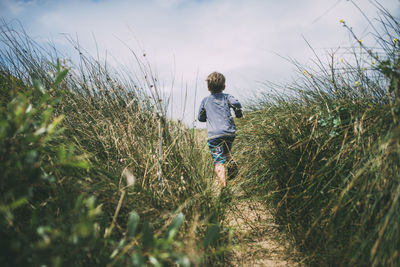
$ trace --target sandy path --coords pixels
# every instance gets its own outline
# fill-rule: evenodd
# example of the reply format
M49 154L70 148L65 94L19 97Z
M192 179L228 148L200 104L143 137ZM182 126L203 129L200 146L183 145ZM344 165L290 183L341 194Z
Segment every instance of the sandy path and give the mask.
M272 214L259 202L255 201L240 201L233 205L227 213L226 221L227 225L233 228L235 232L234 244L237 246L231 253L231 266L303 266L299 261L299 255L291 247L287 237L282 232L278 231L278 225L275 224Z

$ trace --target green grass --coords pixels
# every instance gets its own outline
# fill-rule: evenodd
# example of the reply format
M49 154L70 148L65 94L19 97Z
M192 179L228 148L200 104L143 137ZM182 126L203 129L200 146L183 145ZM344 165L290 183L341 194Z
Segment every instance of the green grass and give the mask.
M308 264L321 266L400 266L399 246L400 182L400 128L399 124L400 22L379 6L380 16L372 34L377 45L373 49L362 43L347 25L342 23L356 39L350 56L333 53L326 64L318 57L314 69L293 62L298 71L296 82L283 86L272 86L273 92L252 100L244 119L237 122L239 130L234 149L235 157L240 166L240 173L233 186L218 198L214 197L211 190L212 164L205 144L204 131L188 128L165 117L166 106L157 81L147 61L132 52L141 73L119 72L93 58L75 43L71 43L79 56L78 65L58 59L64 57L53 47L38 45L21 30L3 24L0 29L0 168L0 265L5 266L84 266L203 265L228 265L226 254L229 248L230 232L223 224L225 213L232 200L228 191L240 185L246 194L235 201L251 198L262 199L272 209L277 221L290 233Z
M400 102L400 48L398 40L400 33L399 21L381 8L380 28L374 34L379 47L374 50L363 44L356 44L352 59L340 60L341 55L331 54L331 60L326 63L319 59L315 69L294 63L299 71L299 77L295 83L285 86L287 94L265 93L264 99L255 99L246 118L239 126L238 153L243 169L244 185L251 196L256 193L271 206L277 219L293 237L310 265L325 266L398 266L400 262L399 250L400 244L399 220L400 170L400 127L398 122ZM352 33L351 29L344 25Z
M22 31L3 25L0 30L2 49L0 53L1 156L0 211L1 241L0 266L29 265L79 266L98 265L121 266L152 264L209 264L224 260L219 248L225 246L223 226L224 204L212 196L209 184L212 176L211 161L199 134L181 124L166 119L162 97L152 70L143 59L136 58L141 73L137 74L117 72L106 64L102 65L83 50L78 49L79 65L58 60L62 55L54 48L40 46Z

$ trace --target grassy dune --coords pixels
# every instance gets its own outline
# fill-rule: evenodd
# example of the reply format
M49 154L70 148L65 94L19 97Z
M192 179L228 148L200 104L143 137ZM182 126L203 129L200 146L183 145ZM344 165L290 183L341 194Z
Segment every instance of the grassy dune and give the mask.
M145 59L136 58L141 73L118 73L106 64L102 64L80 49L78 44L72 43L80 57L79 65L57 60L63 56L53 47L41 47L20 30L3 25L0 30L2 45L0 56L0 101L1 105L0 158L1 165L0 196L0 233L1 243L0 266L52 265L57 266L122 266L139 266L151 263L157 266L176 263L187 267L190 263L205 264L222 259L218 250L224 239L223 229L220 225L224 215L223 203L213 197L209 187L211 164L208 153L195 132L181 124L165 119L165 110L156 79L152 74Z
M315 68L295 64L300 74L295 83L279 87L272 85L273 92L253 100L244 119L237 122L239 130L234 149L240 168L239 176L219 199L212 195L212 165L204 141L204 133L165 118L165 100L160 94L159 86L145 57L132 54L138 65L139 73L117 71L93 58L75 43L71 43L79 56L78 65L59 59L64 57L54 47L38 45L22 31L5 25L0 27L0 177L0 266L100 266L227 265L232 232L224 223L226 210L231 206L229 192L246 192L231 202L261 200L272 210L278 225L284 226L304 256L302 262L322 266L399 266L400 162L400 128L399 123L400 81L400 21L381 8L380 23L372 34L377 44L372 48L357 38L346 24L342 22L355 39L356 46L350 50L351 57L333 53L327 63L317 58Z
M246 119L239 125L239 156L245 186L250 196L256 194L270 205L279 223L284 224L311 265L326 266L400 266L399 200L400 192L400 133L399 118L400 96L400 47L398 38L400 34L399 20L383 9L379 11L381 16L377 31L373 34L378 47L370 48L355 36L350 28L343 22L344 26L354 35L356 44L352 51L352 58L341 59L342 55L332 53L329 62L324 62L318 58L314 69L294 63L299 72L299 80L288 86L282 86L287 94L265 93L264 98L254 100Z

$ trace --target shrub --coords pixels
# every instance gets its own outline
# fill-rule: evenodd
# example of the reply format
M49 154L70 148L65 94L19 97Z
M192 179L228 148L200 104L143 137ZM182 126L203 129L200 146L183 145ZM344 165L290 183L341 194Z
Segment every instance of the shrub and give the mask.
M3 46L0 52L0 113L0 170L0 237L2 241L0 260L1 266L30 265L80 266L97 265L130 265L134 266L172 264L188 265L189 261L196 263L211 262L217 258L212 253L222 242L215 242L219 235L213 231L209 234L208 228L217 229L223 218L222 204L214 199L208 187L208 176L211 171L210 161L195 132L178 123L168 120L165 115L166 108L151 70L138 61L143 70L142 80L133 75L114 71L107 64L103 66L79 48L80 65L76 66L66 60L55 60L62 56L56 49L40 46L25 34L3 25L0 31L0 35Z

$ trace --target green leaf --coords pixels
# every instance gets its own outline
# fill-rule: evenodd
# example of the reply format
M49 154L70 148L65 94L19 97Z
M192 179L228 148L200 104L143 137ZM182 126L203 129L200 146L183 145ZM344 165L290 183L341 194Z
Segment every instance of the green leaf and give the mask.
M86 205L88 209L94 209L96 198L93 196L91 196L87 198L85 202L86 202Z
M34 89L42 94L46 94L45 89L43 85L40 80L36 77L32 77L32 80Z
M153 232L148 222L146 222L143 224L143 228L142 233L143 231L142 239L143 247L146 248L153 248L155 242Z
M57 59L57 64L54 64L50 62L48 62L49 64L50 65L54 67L57 71L58 73L60 71L61 67L60 61L58 57Z
M219 233L219 226L216 224L212 224L214 225L209 226L206 233L205 237L203 241L203 246L206 247L210 246L211 245L215 244L216 241L218 237Z
M132 211L129 216L127 228L127 233L129 237L134 238L136 233L137 228L139 223L140 218L138 214L134 211Z
M113 258L118 254L119 250L118 248L114 250L110 256L111 260Z
M161 267L163 266L154 256L150 256L149 259L149 260L153 265L157 267Z
M85 160L80 159L80 157L76 157L71 161L63 163L67 166L68 166L81 169L89 169L91 166L89 162Z
M64 146L60 145L57 150L57 156L59 161L62 162L66 159L66 151Z
M38 152L34 150L33 150L26 152L25 160L25 164L33 165L36 161L38 157Z
M178 265L184 267L188 267L190 266L190 262L189 258L185 255L179 255L176 261L174 262Z
M18 199L17 200L12 203L11 202L10 209L13 210L21 206L26 204L27 202L28 204L28 200L27 197L23 197Z
M184 218L184 217L183 213L179 213L174 219L169 227L167 231L167 238L168 240L172 240L176 235L180 226L182 225Z
M341 124L340 118L335 118L333 121L333 126L335 127L339 127Z
M135 266L139 266L137 267L145 266L144 259L144 258L141 252L137 249L131 254L131 261L134 267Z
M60 71L57 76L54 82L52 87L55 88L58 86L65 77L67 74L69 70L67 69L63 69L65 70Z
M34 135L37 136L44 134L46 132L46 128L44 127L42 127L40 128L34 132Z
M52 134L56 128L58 124L60 124L64 118L66 116L62 115L60 115L56 117L50 124L50 125L47 126L47 130L49 134Z

